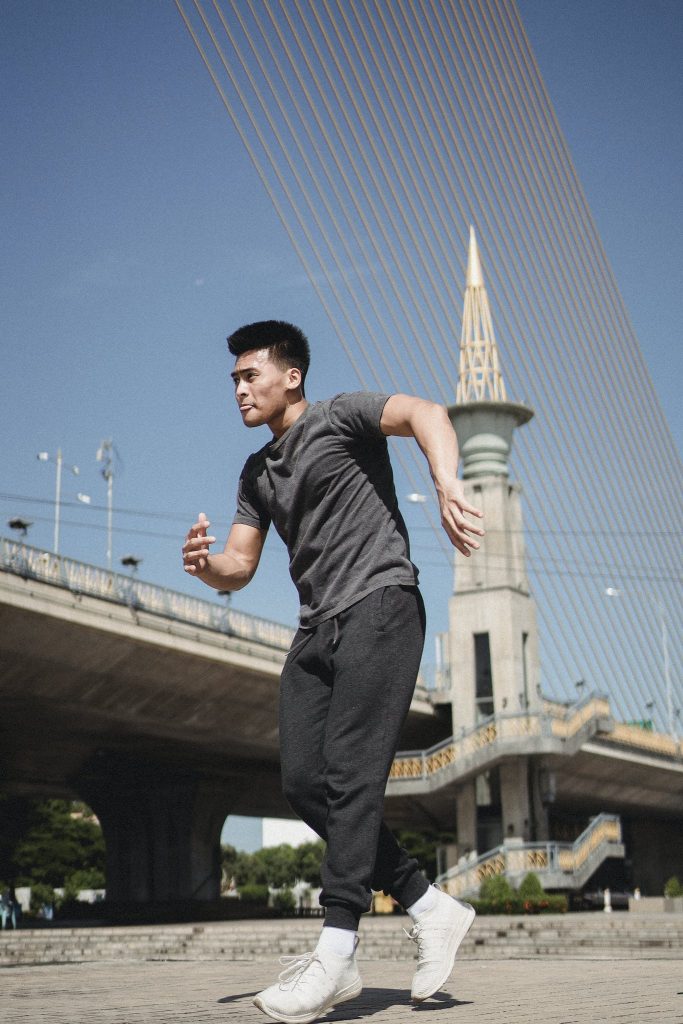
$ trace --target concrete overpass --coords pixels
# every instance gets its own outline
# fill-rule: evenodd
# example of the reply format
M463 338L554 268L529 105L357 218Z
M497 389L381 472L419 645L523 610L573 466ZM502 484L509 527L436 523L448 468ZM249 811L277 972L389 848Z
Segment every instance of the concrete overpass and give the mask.
M29 794L77 796L88 802L100 818L107 843L107 896L116 902L216 898L219 890L219 836L227 813L286 816L291 813L281 794L278 757L277 698L279 676L292 631L278 624L0 538L0 773L4 790ZM607 699L593 696L569 708L546 700L538 711L498 714L454 736L452 707L458 688L442 693L417 689L387 790L387 819L392 826L458 829L459 844L445 864L451 888L480 875L510 862L510 840L474 867L471 861L477 838L466 830L474 778L505 764L509 776L505 835L515 838L514 862L535 869L571 858L566 848L539 854L538 843L548 845L548 814L554 809L588 819L600 814L625 815L630 856L646 876L662 850L660 873L674 873L683 806L683 748L678 740L614 721ZM585 863L579 849L572 854L578 870L564 873L568 885L580 883ZM602 857L613 856L621 841L605 832ZM594 831L586 847L596 861ZM524 837L533 818L535 835Z
M123 900L214 899L219 891L219 835L227 813L284 816L292 815L281 794L278 758L277 698L279 674L293 633L285 626L3 539L0 543L0 771L4 790L27 794L77 796L87 801L99 816L107 843L107 898ZM433 743L447 733L439 714L423 694L417 693L406 729L405 746Z

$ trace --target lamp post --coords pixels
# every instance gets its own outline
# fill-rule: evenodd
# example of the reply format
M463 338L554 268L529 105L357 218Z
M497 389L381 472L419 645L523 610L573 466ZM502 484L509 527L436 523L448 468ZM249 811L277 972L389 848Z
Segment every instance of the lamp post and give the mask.
M37 455L38 460L44 462L52 461L56 463L56 485L55 508L54 541L53 546L55 555L59 553L60 512L61 500L61 481L63 461L62 449L58 447L55 459L47 451L40 451ZM74 475L78 476L80 471L77 465L66 465Z
M107 484L107 568L112 571L112 548L113 514L114 445L112 439L102 441L96 455L96 461L104 463L101 473Z
M662 658L664 675L667 711L668 727L670 735L676 740L675 715L673 704L673 693L670 666L668 639L668 633L664 605L656 598L654 603L658 614L661 632ZM617 598L622 596L622 589L614 587L605 588L606 597ZM652 707L654 703L650 702L648 706Z
M143 558L130 554L121 558L120 561L123 566L130 569L131 573L131 577L135 575L139 566L143 562Z

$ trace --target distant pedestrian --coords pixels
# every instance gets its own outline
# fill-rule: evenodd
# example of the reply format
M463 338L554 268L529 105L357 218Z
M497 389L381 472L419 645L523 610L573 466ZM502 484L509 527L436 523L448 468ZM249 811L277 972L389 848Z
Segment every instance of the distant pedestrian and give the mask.
M13 930L17 928L17 904L9 889L0 896L0 915L2 930L5 930L10 924Z
M283 669L280 694L280 748L284 792L292 807L328 844L321 871L324 926L315 951L290 958L278 982L256 996L254 1003L274 1020L308 1024L362 991L355 955L359 917L371 907L371 890L388 892L411 915L419 955L411 996L418 1003L438 991L450 975L458 947L471 925L475 910L431 885L382 821L384 790L415 685L424 643L425 615L405 524L397 503L387 443L388 436L414 437L426 458L439 501L442 524L454 547L469 556L483 530L465 517L482 515L466 502L458 475L458 443L444 407L402 394L351 393L309 405L303 392L310 351L304 334L290 323L267 321L244 326L228 339L229 350L236 358L232 376L241 418L247 427L267 425L274 437L245 462L239 484L236 514L222 555L210 553L209 521L201 512L182 545L185 570L220 591L238 590L248 584L256 571L271 521L289 549L290 572L300 597L300 624Z

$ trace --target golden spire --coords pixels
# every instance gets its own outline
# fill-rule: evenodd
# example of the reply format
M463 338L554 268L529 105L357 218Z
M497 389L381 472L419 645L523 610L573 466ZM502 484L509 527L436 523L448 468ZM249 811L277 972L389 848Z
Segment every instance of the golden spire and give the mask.
M456 394L456 404L461 404L480 401L506 401L505 387L500 370L496 343L487 295L483 278L474 228L470 225L470 235L459 363L459 376Z

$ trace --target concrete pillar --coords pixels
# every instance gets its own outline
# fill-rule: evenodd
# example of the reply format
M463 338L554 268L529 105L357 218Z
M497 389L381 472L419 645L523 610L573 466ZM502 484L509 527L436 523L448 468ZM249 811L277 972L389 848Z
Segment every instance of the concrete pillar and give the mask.
M457 848L457 854L458 858L477 850L477 809L475 781L471 780L459 786L456 795Z
M98 765L97 775L89 774L78 786L78 790L96 813L101 823L106 845L106 885L108 901L151 903L185 900L213 900L219 897L221 880L220 833L229 808L229 792L224 781L207 779L193 773L177 773L167 767L135 764L118 760Z
M542 763L539 759L534 759L529 766L532 816L532 827L531 840L536 843L550 840L549 816L548 809L549 804L547 791L544 787L547 777L547 772Z
M528 757L518 757L513 760L504 762L500 766L500 784L503 830L504 838L516 837L527 841L531 841L532 822L530 808L528 766Z

